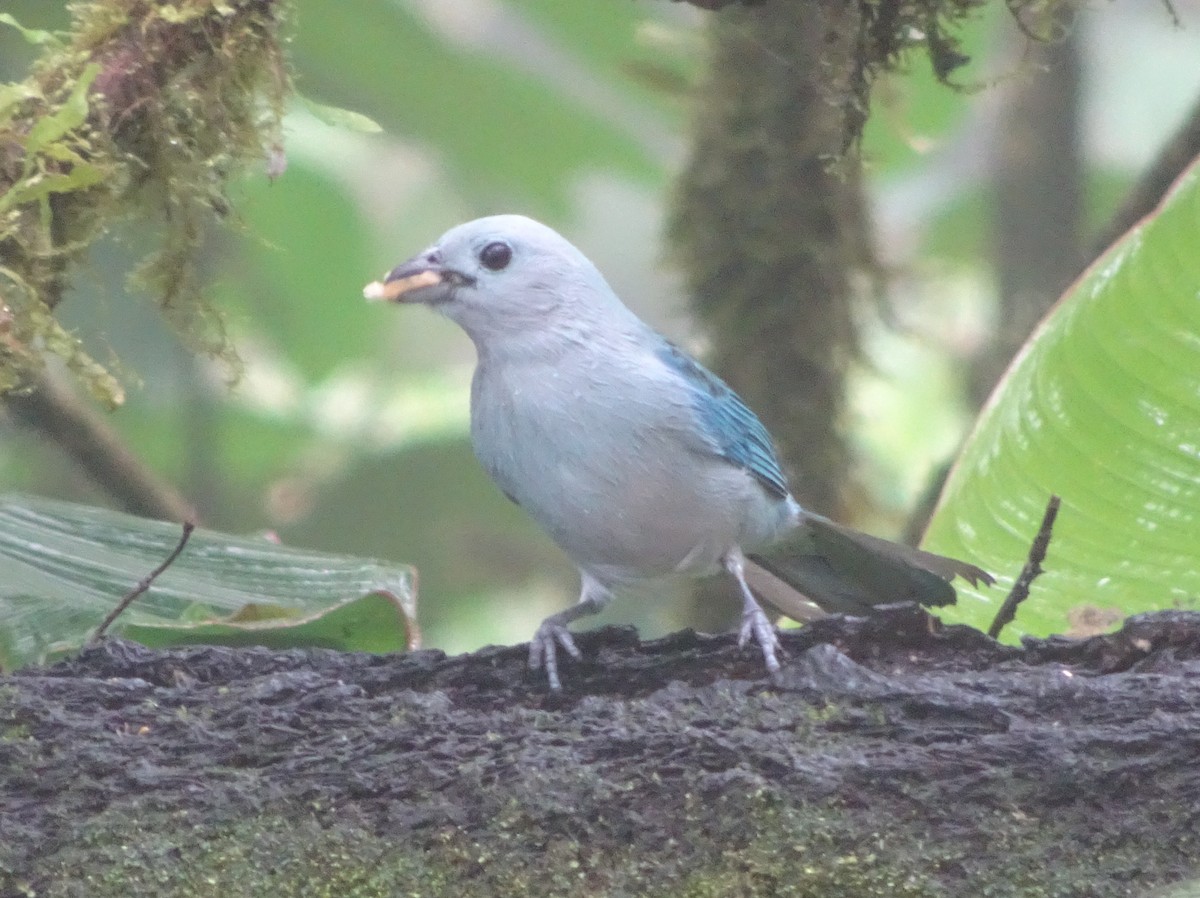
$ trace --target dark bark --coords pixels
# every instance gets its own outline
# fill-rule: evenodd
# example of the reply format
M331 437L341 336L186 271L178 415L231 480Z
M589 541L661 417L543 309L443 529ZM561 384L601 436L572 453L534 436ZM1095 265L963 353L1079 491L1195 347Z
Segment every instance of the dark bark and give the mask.
M756 651L738 651L732 637L676 636L640 645L628 629L583 634L584 663L567 662L565 695L553 696L524 667L524 647L498 648L454 659L429 651L391 657L208 648L158 652L111 640L65 664L0 680L0 896L239 894L737 895L862 896L1097 896L1143 894L1154 885L1194 875L1200 863L1200 614L1161 613L1132 619L1115 635L1002 646L965 627L937 628L919 611L898 608L874 620L830 618L784 635L789 658L778 685L765 683Z

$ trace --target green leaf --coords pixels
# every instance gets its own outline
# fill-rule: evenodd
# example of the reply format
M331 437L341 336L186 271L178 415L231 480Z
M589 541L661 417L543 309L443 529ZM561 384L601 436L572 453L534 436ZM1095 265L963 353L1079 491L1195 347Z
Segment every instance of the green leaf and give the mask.
M96 63L89 63L80 74L67 99L56 112L37 121L30 130L26 138L25 147L26 152L30 158L39 152L47 145L59 139L85 122L88 114L88 102L87 95L92 83L100 72L100 65Z
M366 115L347 109L318 103L298 93L294 96L302 106L319 120L328 125L362 133L379 133L383 131L383 127Z
M654 104L661 116L676 119L681 126L690 107L677 101L680 88L689 89L703 74L703 30L682 19L677 19L650 4L599 4L585 10L558 0L523 0L515 14L528 19L580 62L597 82L604 82L636 99Z
M68 173L56 173L37 175L17 182L10 190L0 197L0 211L4 211L14 206L40 200L54 193L64 193L87 188L103 181L105 177L104 171L89 163L83 163L73 167Z
M44 30L24 27L10 13L0 13L0 24L9 25L20 33L27 43L36 46L61 43L54 33Z
M382 653L404 651L408 642L407 635L411 627L404 604L398 597L388 591L377 591L338 603L309 615L301 615L295 609L273 604L247 604L230 616L193 623L127 623L121 629L122 635L152 647L161 648L190 644L217 644L231 646L264 646L276 649L314 647Z
M579 103L561 81L523 71L470 47L448 42L430 28L425 14L388 0L367 0L359 5L328 3L306 6L305 25L296 33L294 49L305 70L305 81L324 96L342 97L353 84L354 104L376 118L390 134L435 148L457 188L479 205L512 204L518 197L529 210L533 199L544 202L543 210L571 208L567 197L580 172L611 171L656 184L666 175L662 157L651 154L629 127Z
M210 618L215 613L232 614L252 605L277 604L303 617L288 623L307 627L299 631L345 648L372 650L406 644L415 629L415 577L408 566L287 548L263 538L238 537L197 529L182 554L118 620L113 632L146 633L137 627L173 625L184 619L195 620L199 605ZM97 508L11 494L0 498L0 669L11 669L77 647L127 592L167 557L179 540L182 527ZM280 639L282 626L264 629L262 645ZM233 644L243 644L255 628L240 627ZM379 595L393 595L391 612L381 609ZM358 606L350 600L378 597ZM332 620L321 622L322 611L327 611Z
M340 185L299 156L293 160L286 177L273 184L262 178L247 184L241 210L260 243L243 245L247 287L227 299L226 306L238 307L243 320L274 341L307 378L319 379L376 344L379 339L379 316L363 302L330 301L345 294L345 283L355 283L373 269L367 249L373 236L368 221ZM322 228L311 227L314 220L322 222Z
M950 616L985 626L1023 564L1050 494L1061 495L1062 505L1042 575L1018 612L1014 632L1041 635L1065 630L1074 614L1095 606L1127 614L1167 607L1195 607L1200 593L1200 254L1195 250L1200 227L1200 167L1195 165L1179 180L1159 209L1102 256L1063 298L1031 338L986 406L952 473L928 532L927 548L973 561L999 574L1002 586L983 592L961 586L959 610Z

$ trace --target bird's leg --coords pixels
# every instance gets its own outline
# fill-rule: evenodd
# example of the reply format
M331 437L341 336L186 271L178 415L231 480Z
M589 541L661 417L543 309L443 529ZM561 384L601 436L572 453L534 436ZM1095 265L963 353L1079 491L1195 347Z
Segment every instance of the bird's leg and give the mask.
M778 635L774 626L760 607L747 583L744 570L745 560L740 549L735 549L726 554L722 560L723 567L734 579L740 590L743 602L742 620L739 635L739 647L744 647L752 635L759 644L767 670L773 677L781 668L776 654L780 646Z
M577 660L583 657L566 625L579 618L599 612L611 600L611 593L584 571L582 575L581 595L576 605L545 618L541 623L530 641L529 654L529 667L535 670L545 668L549 687L556 692L562 690L558 672L557 649L560 645L565 651Z

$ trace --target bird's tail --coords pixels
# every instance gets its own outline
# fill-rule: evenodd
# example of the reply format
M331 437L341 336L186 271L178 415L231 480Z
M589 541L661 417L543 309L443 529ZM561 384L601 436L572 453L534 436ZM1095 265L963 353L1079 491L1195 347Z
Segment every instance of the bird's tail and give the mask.
M989 585L995 581L989 573L972 564L892 542L854 530L817 515L804 515L799 524L787 537L764 552L751 555L750 559L825 611L860 615L869 613L872 606L898 602L912 602L932 606L954 604L957 594L950 582L957 575L975 585L981 582ZM792 611L768 595L767 599L792 617Z

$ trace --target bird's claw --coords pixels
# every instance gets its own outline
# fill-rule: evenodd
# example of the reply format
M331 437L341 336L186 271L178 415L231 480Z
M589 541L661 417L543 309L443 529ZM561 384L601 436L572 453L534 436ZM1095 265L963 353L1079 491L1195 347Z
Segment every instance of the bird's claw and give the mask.
M570 631L562 624L547 620L540 625L530 641L528 666L534 670L545 669L550 690L561 691L561 683L558 673L557 649L560 645L568 654L577 660L582 659L582 654L576 644Z
M764 662L769 674L775 676L781 668L777 653L781 646L777 630L762 610L756 607L746 609L743 615L738 640L739 648L744 648L752 637L760 646Z

